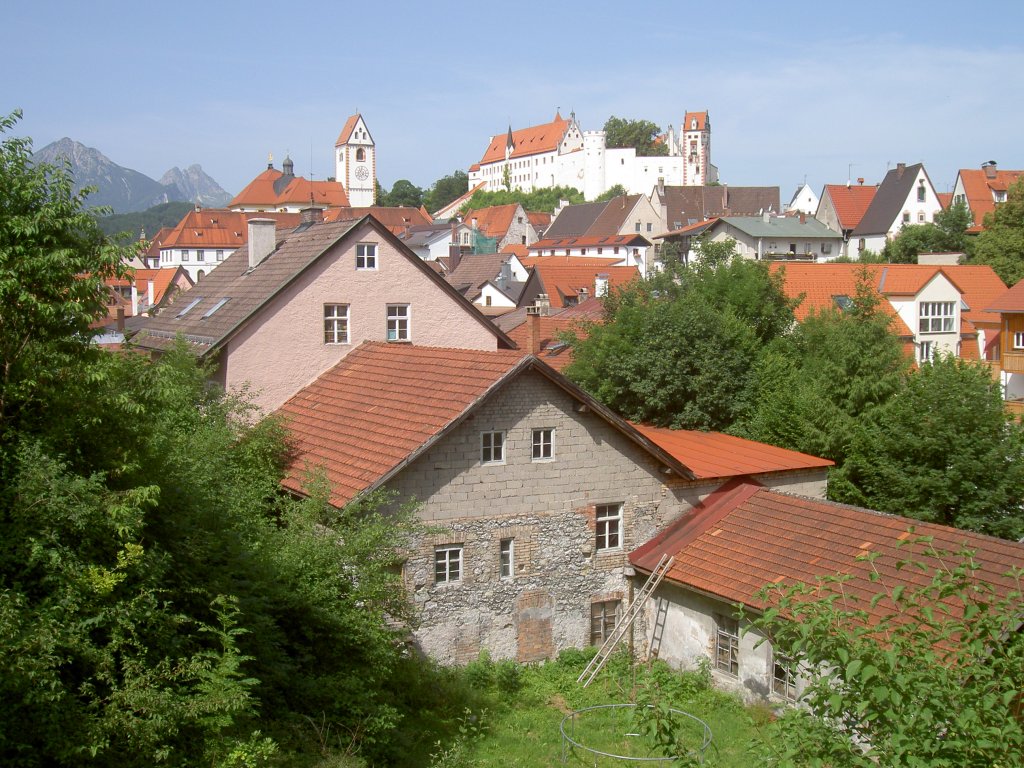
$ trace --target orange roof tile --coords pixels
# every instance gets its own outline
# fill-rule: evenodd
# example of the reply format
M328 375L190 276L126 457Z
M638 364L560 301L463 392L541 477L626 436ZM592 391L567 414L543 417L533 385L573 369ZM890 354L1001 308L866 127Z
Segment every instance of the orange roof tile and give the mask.
M1017 282L1017 283L994 298L987 307L989 311L997 313L1019 313L1024 312L1024 280Z
M516 203L477 209L471 209L464 212L463 217L463 224L472 226L473 220L476 219L476 226L487 237L503 238L512 224L516 212L521 207Z
M559 335L564 332L573 331L581 338L586 338L585 323L599 318L590 317L584 314L574 313L560 313L556 315L540 316L535 320L538 324L537 334L538 350L529 349L531 316L526 316L525 321L508 331L508 336L524 351L531 352L560 373L573 361L572 349L559 341ZM591 298L581 304L594 304L600 309L601 305L598 299Z
M943 209L949 208L952 203L953 193L949 192L936 192L936 195L940 204Z
M527 216L531 224L536 228L545 228L550 225L552 218L552 213L531 211L527 211Z
M855 230L878 190L876 186L850 185L825 185L825 192L830 198L837 216L840 228L844 230Z
M962 317L974 325L984 324L999 325L1000 321L999 314L988 309L1006 290L1005 284L989 265L962 265L944 266L943 270L961 290L964 301L968 308L962 311Z
M401 235L410 227L414 226L429 225L433 221L422 207L416 208L402 206L394 207L373 206L369 207L354 207L332 208L324 211L324 222L330 222L361 219L365 215L372 216L387 227L392 234Z
M992 191L1005 191L1012 184L1024 176L1024 171L1018 170L996 170L993 178L989 178L984 169L960 169L959 175L967 200L968 206L972 213L974 223L967 231L975 234L984 228L984 216L996 209Z
M696 477L706 479L792 470L818 468L826 468L835 464L829 460L721 433L661 428L633 423L634 427L649 439L663 448L692 470Z
M247 243L248 229L247 221L254 217L273 218L282 229L290 229L299 225L302 214L277 212L259 213L234 211L225 209L201 209L189 211L176 226L162 238L162 248L215 248L233 250Z
M683 123L683 131L687 131L691 130L690 126L693 119L697 119L697 129L702 131L706 129L708 113L706 110L701 112L686 112Z
M638 234L628 234L625 235L589 236L557 238L546 238L538 241L529 246L532 251L540 250L546 248L587 247L595 247L604 246L608 247L621 246L651 246L650 241Z
M514 147L510 157L517 158L556 150L563 139L571 123L570 120L561 119L560 115L556 115L556 119L549 123L513 131L512 136ZM481 165L505 160L507 133L502 133L494 137L480 160Z
M519 243L510 243L502 248L502 253L512 253L521 259L526 257L528 253L528 247Z
M548 294L552 307L566 307L566 299L577 299L580 289L586 289L590 297L595 295L595 282L598 275L607 275L610 288L620 288L640 278L639 270L635 267L619 266L609 266L610 259L596 260L568 257L568 261L554 262L550 260L566 257L536 257L524 260L524 266L528 265L537 271L542 285L542 291ZM581 261L591 262L581 264Z
M663 552L676 556L666 577L669 581L756 608L765 607L754 595L769 583L813 583L817 577L845 572L853 578L843 584L845 593L858 597L858 607L868 612L869 620L878 620L892 606L883 601L872 606L869 598L879 591L870 574L876 569L889 589L901 584L911 588L930 584L931 573L897 566L897 562L911 558L937 568L942 564L925 553L921 544L905 544L907 529L914 527L914 537L930 536L936 549L955 553L964 547L974 550L978 576L1004 592L1015 588L1015 582L1004 574L1024 564L1024 545L970 532L820 500L790 495L741 481L732 481L630 555L631 562L643 570L651 571ZM879 553L877 560L862 559L866 552Z
M336 146L344 144L348 142L360 117L360 113L356 113L348 118L341 131L336 142Z
M340 207L349 206L348 196L342 184L331 181L310 181L300 176L294 176L287 180L282 171L272 168L268 168L260 174L241 191L229 204L229 208L265 206L273 208L289 205L306 207L311 204L323 207Z

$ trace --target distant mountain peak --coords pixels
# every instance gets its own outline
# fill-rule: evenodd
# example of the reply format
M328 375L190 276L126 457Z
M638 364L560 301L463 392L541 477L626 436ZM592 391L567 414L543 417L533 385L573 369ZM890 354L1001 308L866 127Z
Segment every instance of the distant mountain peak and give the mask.
M85 201L91 206L108 206L118 213L143 211L155 205L169 202L184 201L212 207L226 204L232 198L195 163L183 171L173 167L159 182L139 172L116 164L97 149L89 147L67 136L42 148L33 155L34 161L60 165L66 158L73 176L75 192L89 186L97 188Z

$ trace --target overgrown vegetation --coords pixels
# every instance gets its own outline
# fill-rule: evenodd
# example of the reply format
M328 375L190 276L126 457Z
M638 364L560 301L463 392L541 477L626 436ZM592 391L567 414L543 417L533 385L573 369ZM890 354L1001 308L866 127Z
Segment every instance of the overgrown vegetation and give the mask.
M516 190L478 191L472 196L464 208L469 209L478 209L493 206L517 203L521 204L524 210L551 213L557 208L561 201L567 201L571 204L579 204L585 201L582 192L570 187L551 187L527 192Z
M144 211L130 213L103 215L97 217L97 223L101 232L109 238L127 232L129 242L138 241L143 234L148 238L152 239L162 227L175 227L194 206L189 202L170 202L154 206Z

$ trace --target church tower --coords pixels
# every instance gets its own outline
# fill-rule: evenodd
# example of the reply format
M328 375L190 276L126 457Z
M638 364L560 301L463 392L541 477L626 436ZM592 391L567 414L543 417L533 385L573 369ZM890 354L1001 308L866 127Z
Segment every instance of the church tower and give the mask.
M700 186L717 181L717 173L710 161L710 140L711 128L708 113L704 112L687 112L680 130L681 148L684 160L683 171L683 186Z
M336 180L344 186L352 207L367 207L375 205L376 185L376 159L374 142L361 115L358 113L348 118L336 142L335 154L336 166Z

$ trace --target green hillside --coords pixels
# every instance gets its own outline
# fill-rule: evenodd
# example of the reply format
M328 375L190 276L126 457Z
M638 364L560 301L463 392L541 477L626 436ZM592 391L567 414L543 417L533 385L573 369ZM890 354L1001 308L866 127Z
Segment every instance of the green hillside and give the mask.
M177 225L189 210L193 209L193 204L189 202L170 202L154 206L144 211L104 216L97 219L99 227L106 235L110 236L121 233L128 233L131 240L137 240L143 228L147 238L151 238L160 228L165 226L172 227Z

